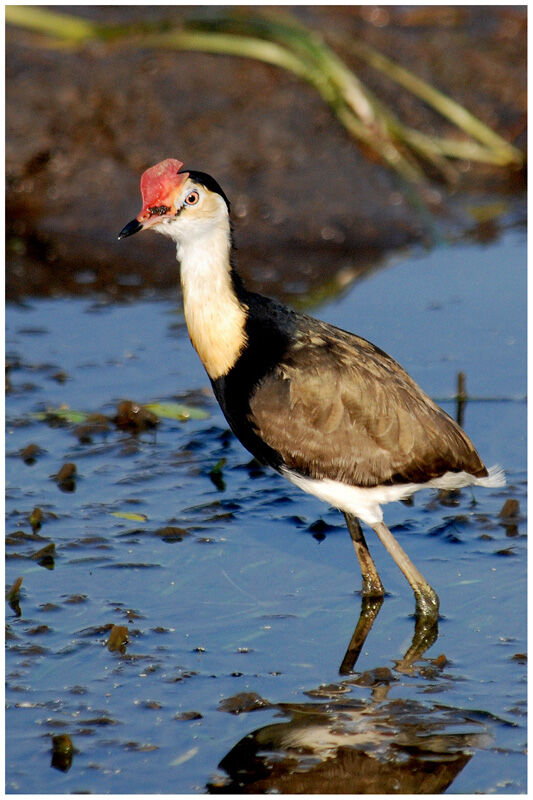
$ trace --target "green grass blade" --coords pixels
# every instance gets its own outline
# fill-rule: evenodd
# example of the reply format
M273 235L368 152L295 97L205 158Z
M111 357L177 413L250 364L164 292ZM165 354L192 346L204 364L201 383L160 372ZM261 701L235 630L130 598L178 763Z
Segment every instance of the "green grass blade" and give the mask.
M36 6L16 5L5 5L5 18L7 23L30 29L42 34L64 38L78 43L99 36L99 27L93 23L71 14L66 14Z
M350 41L349 48L369 64L385 74L415 95L426 102L461 129L493 151L497 160L492 163L515 163L519 165L523 163L523 155L521 151L511 145L495 132L461 105L405 68L397 64L370 46L360 41Z
M209 19L189 19L180 27L161 22L102 26L73 15L34 6L6 6L6 22L58 39L53 46L80 46L93 39L119 43L123 46L165 48L206 52L252 58L292 72L313 86L351 136L362 142L408 183L422 187L426 179L415 155L431 162L447 180L454 182L456 175L446 161L450 158L461 158L504 166L523 163L523 154L457 103L407 70L364 43L351 40L344 44L359 56L435 108L460 129L468 133L475 141L464 141L428 136L401 123L389 108L376 99L355 74L317 32L308 29L287 13L276 10L259 15L245 11L218 11Z

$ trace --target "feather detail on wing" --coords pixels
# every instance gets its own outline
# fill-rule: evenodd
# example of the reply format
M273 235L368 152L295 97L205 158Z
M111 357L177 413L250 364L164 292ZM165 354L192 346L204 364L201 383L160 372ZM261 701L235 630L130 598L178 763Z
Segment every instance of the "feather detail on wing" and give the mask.
M287 468L315 479L326 478L359 486L371 486L406 482L423 483L451 471L465 471L480 478L487 477L487 471L469 439L459 426L429 398L393 359L366 340L306 317L306 325L298 328L282 360L256 387L250 399L250 422L261 439L280 454Z

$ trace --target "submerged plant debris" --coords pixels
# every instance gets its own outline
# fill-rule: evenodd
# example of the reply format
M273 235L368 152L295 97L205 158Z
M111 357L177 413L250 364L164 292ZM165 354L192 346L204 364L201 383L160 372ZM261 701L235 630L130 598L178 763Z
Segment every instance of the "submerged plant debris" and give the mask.
M413 618L414 602L405 580L373 539L368 539L388 593L382 603L361 602L359 569L340 514L257 465L235 440L216 405L173 298L112 304L86 299L37 299L7 306L6 347L12 366L6 406L6 790L11 793L136 793L148 794L362 792L524 793L526 789L526 570L525 235L512 229L490 243L460 242L428 253L405 255L320 310L322 318L366 336L393 354L450 414L458 413L456 377L461 370L469 379L462 405L463 423L488 464L503 464L508 486L491 492L421 493L410 505L390 504L384 512L394 535L439 592L444 617L438 630L424 631ZM159 425L140 430L111 423L119 397L129 397L141 409L156 392L162 406L184 403L205 412L184 422L178 414L158 417ZM104 416L98 432L78 434L88 420L69 419L67 408ZM20 456L30 442L40 449L32 464ZM60 416L38 416L47 409L62 409ZM53 378L61 370L70 377L65 383Z

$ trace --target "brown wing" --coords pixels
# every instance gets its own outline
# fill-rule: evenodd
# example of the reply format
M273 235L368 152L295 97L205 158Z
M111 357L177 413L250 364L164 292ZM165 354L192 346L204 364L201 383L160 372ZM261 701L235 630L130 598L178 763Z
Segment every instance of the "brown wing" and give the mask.
M486 470L470 440L458 425L429 398L393 359L365 340L314 320L311 330L300 328L282 362L259 384L250 400L250 422L262 439L281 455L287 467L314 478L329 478L361 486L403 482L423 482L449 471L466 471L476 475L486 475Z

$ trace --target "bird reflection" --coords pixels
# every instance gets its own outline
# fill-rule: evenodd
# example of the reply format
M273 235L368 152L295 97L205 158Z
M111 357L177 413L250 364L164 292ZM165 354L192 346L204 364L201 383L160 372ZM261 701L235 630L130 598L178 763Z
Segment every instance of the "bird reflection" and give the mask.
M297 794L440 793L446 790L469 761L476 749L487 745L491 739L477 714L444 706L423 704L410 699L388 699L389 690L399 679L389 667L377 668L357 674L352 671L383 601L363 599L360 616L339 671L345 677L337 683L319 687L306 693L313 701L300 703L282 703L275 706L285 721L267 725L250 732L218 764L223 773L206 785L208 793L292 793ZM428 625L419 619L415 624L412 642L406 653L395 665L395 671L409 672L437 637L437 624ZM370 687L371 695L368 701L351 695L359 687Z
M339 670L340 675L350 674L353 670L364 644L383 603L383 598L368 598L363 596L360 616ZM436 640L438 636L438 623L436 619L418 616L415 619L414 634L409 648L401 660L396 663L396 669L400 671L410 671L410 668Z

